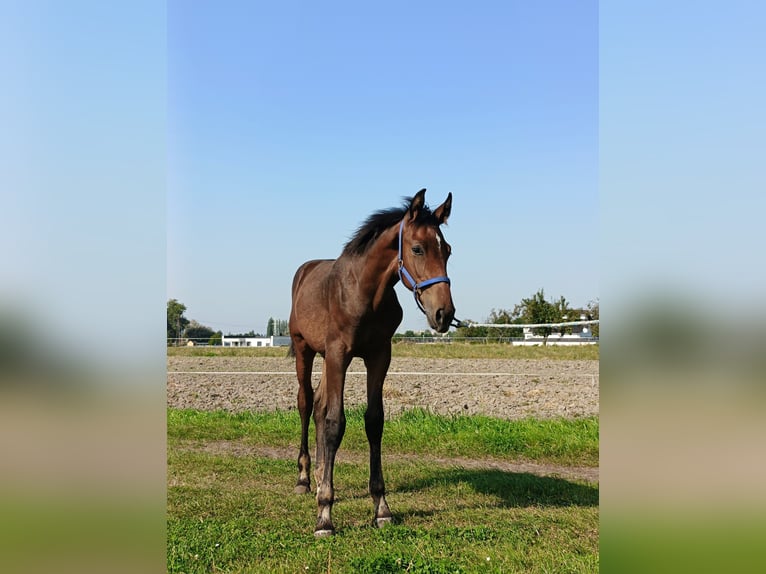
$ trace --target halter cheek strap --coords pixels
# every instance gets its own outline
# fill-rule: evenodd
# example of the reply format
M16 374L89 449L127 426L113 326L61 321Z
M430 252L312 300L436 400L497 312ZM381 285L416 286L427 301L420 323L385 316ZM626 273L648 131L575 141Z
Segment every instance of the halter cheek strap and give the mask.
M451 282L447 276L440 276L425 280L419 283L415 281L412 275L405 268L402 256L402 240L404 221L403 219L400 224L398 242L398 269L400 279L404 285L404 279L405 277L411 286L415 301L419 309L426 315L426 311L420 300L419 296L423 289L436 283L445 282L449 285Z

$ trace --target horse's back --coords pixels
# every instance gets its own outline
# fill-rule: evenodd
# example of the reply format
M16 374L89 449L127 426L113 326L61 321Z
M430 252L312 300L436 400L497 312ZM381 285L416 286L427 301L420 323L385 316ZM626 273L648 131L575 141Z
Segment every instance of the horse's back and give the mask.
M296 297L300 289L312 289L320 287L332 267L334 260L328 259L317 259L308 261L304 263L297 269L293 279L292 288L293 301Z

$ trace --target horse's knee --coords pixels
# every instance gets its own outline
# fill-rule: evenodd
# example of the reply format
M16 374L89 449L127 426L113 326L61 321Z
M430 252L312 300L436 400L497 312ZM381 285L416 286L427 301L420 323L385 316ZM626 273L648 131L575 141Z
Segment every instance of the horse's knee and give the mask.
M369 406L366 410L364 415L365 425L375 427L382 426L383 422L383 414L382 409L373 406Z
M326 443L332 445L336 448L340 445L345 432L346 424L346 419L344 414L340 412L340 415L327 415L325 419L324 431Z
M365 418L365 430L368 438L378 438L382 436L384 422L383 413L370 409L365 412L364 420Z

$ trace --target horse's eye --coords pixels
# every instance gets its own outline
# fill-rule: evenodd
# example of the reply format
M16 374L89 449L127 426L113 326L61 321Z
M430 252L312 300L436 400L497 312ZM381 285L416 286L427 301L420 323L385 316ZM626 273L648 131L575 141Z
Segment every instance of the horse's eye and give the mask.
M424 251L422 247L420 245L416 245L412 247L412 251L414 255L419 256L420 256L424 255Z

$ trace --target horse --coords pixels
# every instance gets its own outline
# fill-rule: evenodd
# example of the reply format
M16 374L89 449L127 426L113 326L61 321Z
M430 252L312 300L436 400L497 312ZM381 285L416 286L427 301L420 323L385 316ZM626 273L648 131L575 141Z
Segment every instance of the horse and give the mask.
M316 432L315 480L318 511L314 533L318 538L335 534L331 515L334 498L333 473L336 454L346 428L343 398L346 372L353 357L362 357L367 371L367 407L364 417L369 449L370 472L369 489L374 508L373 526L381 527L393 521L392 514L386 501L381 459L381 442L384 424L383 385L391 360L391 340L404 315L393 286L400 280L412 292L418 308L424 313L431 328L441 333L447 332L453 323L455 312L446 265L452 250L439 228L451 216L452 194L433 212L425 203L425 189L421 189L401 207L378 211L369 216L347 243L338 259L312 260L300 265L292 282L292 302L289 323L291 354L295 356L298 385L297 403L301 421L301 432L296 493L311 493L308 435L312 408ZM320 382L315 393L311 382L313 362L317 352L324 360Z

